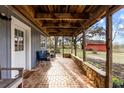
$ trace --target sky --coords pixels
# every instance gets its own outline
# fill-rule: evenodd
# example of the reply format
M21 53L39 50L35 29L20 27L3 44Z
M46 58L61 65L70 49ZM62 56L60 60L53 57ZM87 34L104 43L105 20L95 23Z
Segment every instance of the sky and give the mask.
M113 20L112 19L113 23L113 32L115 32L115 30L118 31L118 32L115 39L114 39L113 43L124 44L124 8L122 9L117 12L113 14L112 18ZM117 30L116 29L117 27L121 28Z
M112 26L113 26L112 30L113 36L114 38L115 32L117 32L114 41L113 39L113 44L124 44L124 8L122 8L122 9L116 12L112 15ZM106 22L106 18L104 18L102 19L95 24L93 25L97 25L96 24L103 27L105 30L106 26L105 24ZM94 37L93 39L98 39L98 37Z

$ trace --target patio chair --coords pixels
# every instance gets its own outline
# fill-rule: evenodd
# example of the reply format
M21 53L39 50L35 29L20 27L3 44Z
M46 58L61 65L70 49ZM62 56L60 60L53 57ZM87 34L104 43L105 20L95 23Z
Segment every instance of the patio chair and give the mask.
M44 61L42 60L49 61L50 59L50 53L46 50L43 51L42 49L41 51L37 51L36 53L38 62L39 61Z
M22 83L23 77L22 73L23 75L23 68L0 68L0 88L15 88L19 87L22 88L23 86L23 81ZM13 70L17 70L19 73L16 78L14 78L6 79L2 78L1 73L3 71L8 71L9 69L10 71Z

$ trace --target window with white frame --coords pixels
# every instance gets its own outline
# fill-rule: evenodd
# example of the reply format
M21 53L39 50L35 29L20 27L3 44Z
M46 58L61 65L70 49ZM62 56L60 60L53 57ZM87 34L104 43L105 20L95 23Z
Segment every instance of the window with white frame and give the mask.
M41 43L41 47L45 47L45 41L46 43L45 37L41 35L40 37Z
M15 51L23 51L24 49L24 32L17 29L15 29L15 38L14 36L15 40L14 38L15 42L14 40L15 44Z

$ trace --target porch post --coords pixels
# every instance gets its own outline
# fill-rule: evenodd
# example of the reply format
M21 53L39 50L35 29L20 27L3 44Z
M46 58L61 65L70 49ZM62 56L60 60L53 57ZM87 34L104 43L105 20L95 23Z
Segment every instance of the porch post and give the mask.
M55 53L55 57L56 57L56 53L57 47L57 38L59 37L55 36L55 50L54 48Z
M111 88L112 86L112 18L110 13L108 12L106 16L106 48L107 52L106 57L106 86L107 88Z
M63 58L64 56L64 37L63 35L62 41L62 45L63 53Z
M50 46L50 52L51 50L51 38L49 36L49 41L50 45L49 48Z
M73 37L72 35L71 46L71 55L73 52Z
M76 57L77 55L77 48L76 41L76 37L75 35L74 43L75 55Z
M83 30L83 38L82 36L83 40L83 61L86 61L86 48L85 35L85 30Z

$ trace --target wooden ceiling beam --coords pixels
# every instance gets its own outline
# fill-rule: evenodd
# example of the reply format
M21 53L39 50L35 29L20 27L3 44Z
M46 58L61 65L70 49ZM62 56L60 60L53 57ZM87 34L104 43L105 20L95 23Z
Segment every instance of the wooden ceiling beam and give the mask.
M69 9L70 12L73 13L75 12L78 6L79 5L71 5Z
M89 6L86 10L85 12L90 12L94 6L90 5Z
M56 35L54 34L60 35L64 35L62 36L67 35L73 35L74 31L75 30L66 29L62 30L64 29L48 29L46 30L50 36L51 34L54 35L52 34Z
M74 24L76 25L69 23L64 24L66 23L45 23L40 27L51 28L77 28L82 26L80 25Z
M54 12L53 5L48 5L49 12L52 13Z
M115 6L110 9L110 13L112 14L123 8L124 8L124 5L117 5Z
M34 24L42 31L47 35L49 35L45 32L47 31L45 31L41 28L42 24L40 21L34 21L33 18L33 13L31 12L33 12L30 8L29 10L29 6L12 6L14 9L18 11L22 14ZM30 13L27 12L31 11L30 12Z
M23 7L29 14L33 19L35 17L35 13L36 13L34 9L31 5L27 6L29 5L24 5ZM37 24L39 24L41 27L42 24L43 23L38 20L36 20Z
M73 34L73 32L69 33L70 32L62 32L64 31L58 32L51 31L49 32L48 32L50 36L72 36Z
M17 10L14 6L7 6L9 5L5 6L6 8L10 10L10 11L18 16L23 20L25 20L26 24L27 23L35 29L40 32L42 30L35 24L37 23L35 23L31 20L25 16L24 17L24 13L23 15L19 10L18 12L18 8ZM47 36L46 33L42 32L41 33L45 36Z
M31 17L34 17L35 15L35 10L31 7L33 6L28 5L30 6L24 5L23 7L28 13L28 15L29 13Z
M102 6L97 10L96 11L93 15L93 16L90 17L89 20L86 21L85 24L82 24L86 27L84 28L87 28L92 24L99 20L105 15L107 10L109 6Z
M21 6L15 6L13 7L17 10L33 23L35 25L42 30L47 34L49 34L50 30L54 30L54 34L55 33L59 35L61 34L66 35L64 34L72 35L72 32L74 35L78 35L81 32L80 29L85 28L85 29L87 28L102 18L106 15L106 11L109 9L111 13L113 13L120 9L124 6L118 6L114 5L106 6L99 6L99 8L93 6L89 6L88 10L87 8L86 10L87 6L82 5L78 6L67 6L61 7L59 5L59 9L57 8L58 6L54 6L50 5L41 7L44 12L40 13L41 12L37 9L39 8L34 8L32 5L28 6L25 5ZM71 28L74 31L70 31ZM82 23L81 25L78 23ZM94 11L91 10L94 9ZM60 32L62 33L57 33ZM59 13L60 12L62 13ZM67 32L69 33L66 33Z
M83 13L84 10L86 6L84 5L79 5L77 8L76 12L79 13Z
M51 13L53 14L47 13L38 13L36 14L35 15L34 20L87 20L89 17L89 15L85 15L81 13L76 14L72 13Z
M112 5L108 6L101 6L101 8L96 11L92 17L91 15L91 17L88 21L87 19L87 23L86 21L85 24L81 25L84 26L85 30L86 29L93 24L98 21L105 15L106 15L107 10L109 10L111 14L112 14L119 10L120 9L124 8L124 5L117 5L113 6ZM83 31L80 31L76 33L73 35L77 35L81 33Z
M34 20L39 20L44 21L44 20L48 21L46 20L50 21L48 20L53 21L60 21L58 20L62 21L60 20L71 21L83 21L87 19L77 18L34 18Z
M86 21L84 25L85 27L86 28L91 25L97 21L98 21L102 18L104 18L102 17L106 15L106 12L109 8L111 13L111 14L115 12L124 7L124 5L120 5L116 6L116 5L112 7L112 5L108 5L110 6L100 6L102 7L98 9L89 19L88 21L87 19L87 23Z
M48 35L53 36L70 36L71 38L72 34L57 34L51 33Z
M62 22L52 22L54 21L50 22L46 21L48 22L43 22L43 25L40 27L53 28L60 28L58 27L63 28L74 28L72 27L76 28L81 27L80 23L78 22L73 22L75 23L71 22L73 21L64 23Z
M87 19L74 18L34 18L34 20L39 20L44 21L44 20L48 21L46 20L56 21L57 19L57 21L61 20L74 21L83 21Z
M65 11L67 13L69 9L69 5L67 5Z
M62 32L71 33L75 31L76 30L66 29L62 30L64 29L46 29L47 32L58 32L58 33Z
M30 5L24 5L22 6L25 11L28 12L28 13L32 18L33 19L35 15L36 12L35 12L34 8ZM36 23L41 26L42 24L43 23L38 20L36 20Z
M41 28L52 29L79 29L81 27L71 26L62 26L64 27L60 26L45 26L47 27L43 27Z

